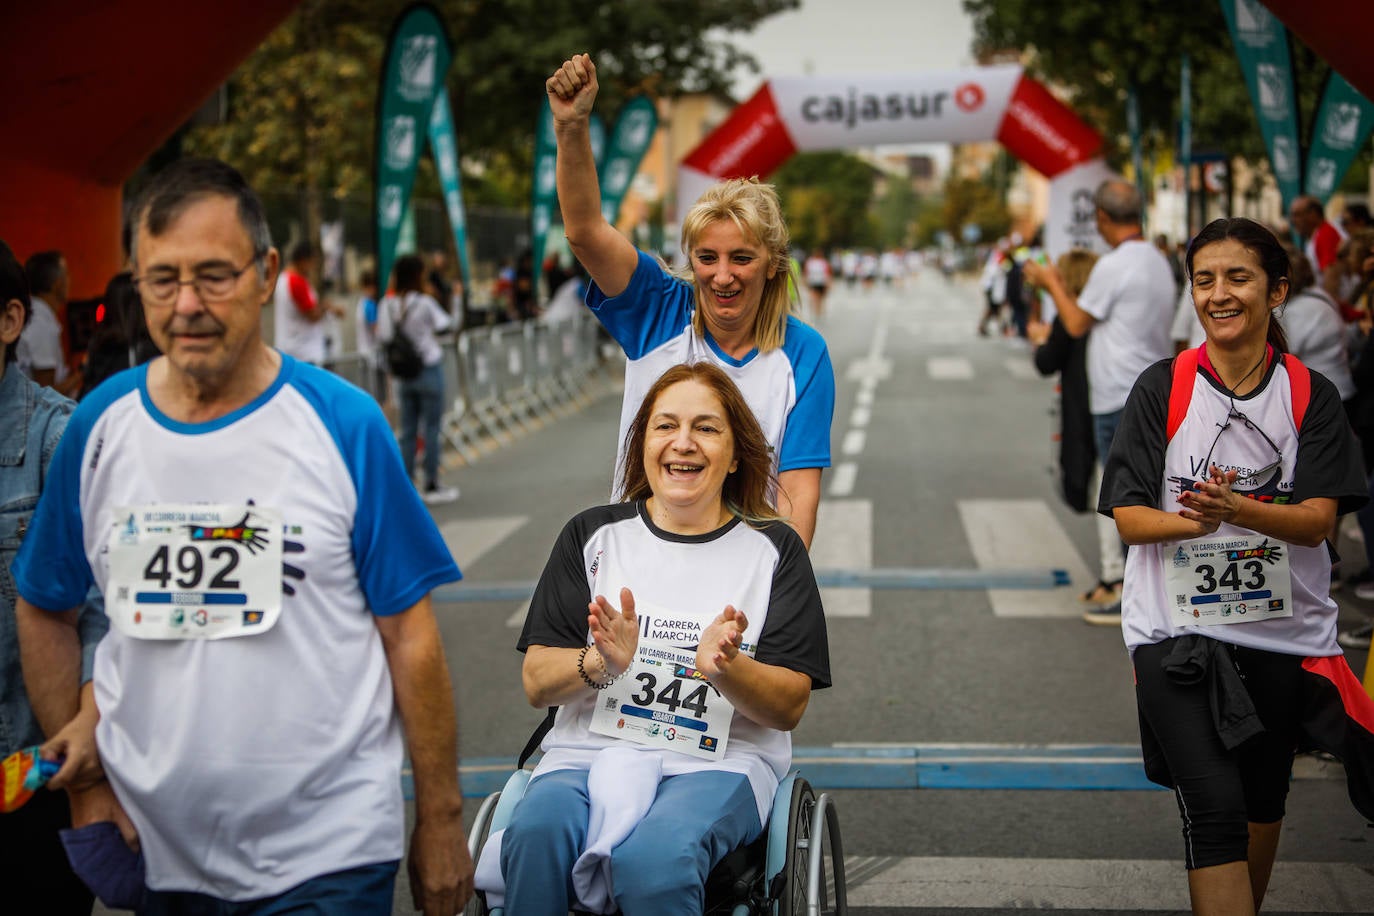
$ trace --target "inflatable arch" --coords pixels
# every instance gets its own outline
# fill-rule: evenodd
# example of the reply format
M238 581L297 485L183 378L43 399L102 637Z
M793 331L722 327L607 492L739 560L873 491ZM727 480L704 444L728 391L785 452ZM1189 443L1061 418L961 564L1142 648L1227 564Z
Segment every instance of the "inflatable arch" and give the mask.
M881 144L999 141L1008 151L1050 179L1050 206L1045 228L1045 247L1053 257L1072 247L1100 246L1090 197L1100 182L1114 175L1101 158L1102 138L1018 65L1005 65L899 76L777 78L766 82L685 158L679 170L678 200L694 202L711 183L731 177L767 176L796 152L844 149Z

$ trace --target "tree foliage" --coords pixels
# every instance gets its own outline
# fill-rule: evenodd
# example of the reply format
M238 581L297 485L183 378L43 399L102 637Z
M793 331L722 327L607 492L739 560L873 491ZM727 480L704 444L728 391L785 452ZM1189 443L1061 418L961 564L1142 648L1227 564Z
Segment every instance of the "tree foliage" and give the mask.
M942 228L957 240L963 237L964 228L969 225L976 226L984 240L994 239L1007 233L1010 227L1010 218L1002 194L984 182L959 176L951 171L944 185L941 212Z
M778 190L794 244L805 249L859 246L874 244L874 228L869 212L874 192L875 171L871 166L851 154L839 152L815 152L796 155L769 177Z
M1069 90L1071 106L1106 138L1108 154L1120 162L1127 153L1126 97L1130 86L1136 85L1141 117L1142 146L1147 154L1173 148L1178 138L1181 54L1190 55L1193 77L1193 149L1212 149L1258 161L1265 157L1265 149L1219 1L1184 3L1173 0L1116 0L1110 3L1079 0L964 0L964 6L975 22L975 49L983 58L998 58L1026 51L1028 71L1047 82ZM1327 67L1295 38L1294 49L1303 130L1313 115Z
M611 117L624 99L640 90L667 97L689 91L724 92L739 67L757 69L757 62L736 43L719 36L746 32L770 14L797 7L800 0L655 0L566 0L558 5L526 0L434 0L453 42L454 56L447 82L470 201L524 206L528 200L533 134L545 78L569 55L584 51L593 54L602 88L597 107ZM220 156L238 165L258 188L299 191L304 195L369 196L371 189L376 96L385 38L409 0L306 0L231 77L228 123L191 129L183 141L186 152ZM437 184L427 160L423 160L416 193L437 195Z

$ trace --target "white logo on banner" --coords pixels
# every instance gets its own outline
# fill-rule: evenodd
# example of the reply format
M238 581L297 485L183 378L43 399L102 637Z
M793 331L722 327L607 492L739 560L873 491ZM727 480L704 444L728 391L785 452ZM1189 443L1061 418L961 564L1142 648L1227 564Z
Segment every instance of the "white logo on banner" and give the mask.
M380 215L382 226L389 228L393 228L399 224L402 216L402 188L397 185L387 185L382 188L380 208Z
M465 222L465 218L462 203L461 196L458 191L454 190L446 193L445 198L447 208L450 215L450 219L455 230L462 228Z
M1358 137L1361 112L1359 106L1349 103L1338 103L1331 109L1324 128L1323 137L1327 144L1338 149L1348 149L1354 146Z
M553 194L556 187L556 162L552 159L546 159L540 162L538 171L537 184L538 189L541 194Z
M1263 7L1260 0L1236 0L1234 11L1238 31L1250 33L1267 31L1268 13Z
M647 145L650 123L650 116L648 112L643 110L636 110L626 114L627 120L623 134L624 140L622 144L622 148L639 149Z
M1260 64L1256 67L1260 106L1265 116L1272 119L1284 118L1288 113L1288 99L1287 80L1275 64Z
M1319 158L1312 163L1308 193L1318 197L1324 197L1330 194L1336 183L1336 162L1328 158Z
M418 101L427 97L432 91L435 84L437 37L430 35L419 35L405 41L401 54L398 91L400 95L410 101Z
M389 168L400 171L413 167L416 157L416 127L414 118L407 115L399 115L392 118L387 124L386 137L386 163Z
M631 177L629 162L623 159L615 159L608 171L606 182L606 188L609 194L620 195L625 191Z
M442 161L447 161L453 157L454 153L452 136L446 133L441 133L434 138L434 144L436 157Z
M1274 168L1277 175L1286 180L1297 180L1297 159L1293 141L1287 136L1274 137L1272 155Z
M533 230L536 235L542 235L547 233L551 224L551 216L547 208L543 207L535 208L532 221Z

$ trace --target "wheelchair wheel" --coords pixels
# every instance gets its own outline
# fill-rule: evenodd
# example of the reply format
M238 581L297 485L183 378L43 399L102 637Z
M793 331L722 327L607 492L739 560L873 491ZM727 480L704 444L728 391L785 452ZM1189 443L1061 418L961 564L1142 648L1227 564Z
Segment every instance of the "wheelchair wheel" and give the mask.
M484 800L475 817L469 834L468 843L470 855L475 863L490 834L495 809L502 793L498 792L491 794ZM463 916L488 916L489 911L480 893L474 893L463 910Z
M843 867L843 854L835 808L829 796L823 793L818 800L807 780L799 778L793 782L787 829L786 859L782 874L784 885L776 903L776 916L847 915L847 906Z

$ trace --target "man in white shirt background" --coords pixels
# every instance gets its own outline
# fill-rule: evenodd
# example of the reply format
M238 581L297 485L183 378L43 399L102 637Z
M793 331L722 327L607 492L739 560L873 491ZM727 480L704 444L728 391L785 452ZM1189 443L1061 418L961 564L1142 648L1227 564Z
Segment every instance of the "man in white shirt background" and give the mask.
M1068 292L1055 265L1027 261L1023 268L1026 280L1051 294L1065 328L1074 338L1088 335L1087 372L1099 466L1105 463L1129 393L1139 373L1155 362L1173 355L1170 334L1175 296L1175 280L1168 261L1154 245L1144 239L1142 223L1143 202L1135 186L1118 178L1101 184L1094 195L1098 232L1113 249L1097 261L1082 292L1076 297ZM1119 590L1125 563L1120 561L1121 544L1113 532L1112 542L1101 536L1103 576L1097 587L1089 593L1090 603L1101 604L1083 615L1090 623L1120 624Z
M81 384L80 374L69 370L63 340L63 325L68 298L69 278L66 260L60 252L54 250L35 253L25 262L25 273L29 284L32 304L32 316L18 342L17 353L19 368L39 385L53 388L64 395L74 397Z

